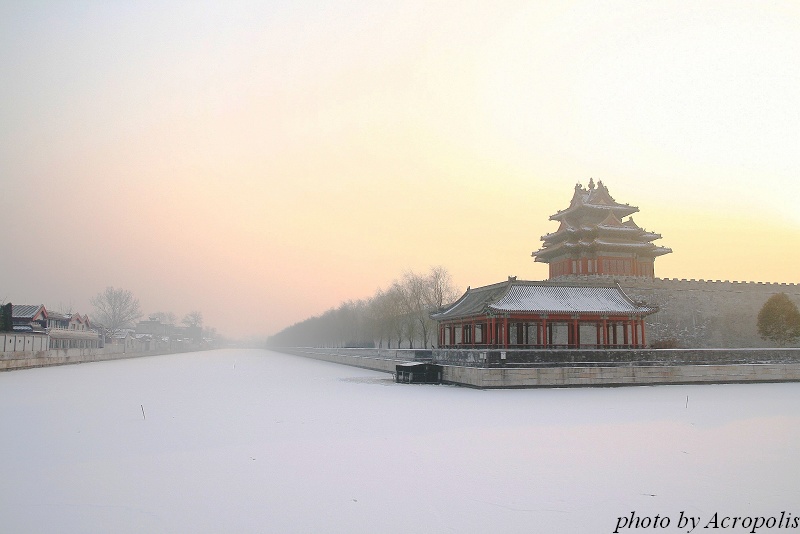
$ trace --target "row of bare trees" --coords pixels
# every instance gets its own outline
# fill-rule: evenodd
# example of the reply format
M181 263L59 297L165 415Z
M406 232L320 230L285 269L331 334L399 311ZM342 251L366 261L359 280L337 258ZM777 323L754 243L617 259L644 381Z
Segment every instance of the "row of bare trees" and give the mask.
M132 328L142 315L138 299L134 297L131 291L110 286L94 296L90 301L95 310L91 317L93 321L102 325L108 335L114 335L127 328ZM192 311L185 315L181 322L188 327L203 327L203 317L201 311ZM174 325L177 321L176 315L171 312L156 312L148 317L164 324ZM209 332L215 333L215 329L205 329Z
M378 289L371 298L356 301L350 300L322 314L295 324L270 337L267 345L274 347L309 346L348 347L427 348L432 345L436 337L435 324L429 314L451 303L460 295L453 285L449 271L438 265L422 275L409 270L385 289Z

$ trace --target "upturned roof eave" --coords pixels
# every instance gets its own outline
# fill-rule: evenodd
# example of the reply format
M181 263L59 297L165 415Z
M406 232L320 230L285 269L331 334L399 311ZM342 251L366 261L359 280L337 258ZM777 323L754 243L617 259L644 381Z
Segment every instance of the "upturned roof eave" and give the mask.
M566 216L584 209L600 211L610 210L616 213L620 213L619 217L624 217L640 211L638 207L625 204L614 203L610 205L600 204L580 203L559 211L549 217L549 220L555 220L560 221Z
M440 312L431 313L430 317L435 320L446 320L452 318L461 318L474 316L478 316L485 312L487 302L492 299L492 295L505 287L506 292L512 280L506 281L479 287L473 289L469 287L461 297L452 304ZM486 294L482 305L480 299L476 307L470 307L461 312L457 309L465 305L468 297L477 297L479 300L481 294Z

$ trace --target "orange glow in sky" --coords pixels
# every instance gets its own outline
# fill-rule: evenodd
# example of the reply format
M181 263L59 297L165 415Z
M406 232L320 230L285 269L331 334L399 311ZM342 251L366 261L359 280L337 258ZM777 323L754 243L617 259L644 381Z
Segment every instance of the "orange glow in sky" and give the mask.
M480 2L422 1L270 2L236 0L204 3L162 2L156 4L25 2L0 4L0 98L0 224L4 249L0 261L0 300L92 311L88 300L108 285L130 289L145 312L202 310L206 324L229 336L267 335L346 300L368 297L406 271L446 266L459 288L494 283L512 274L525 279L546 278L546 266L532 262L541 237L558 226L547 217L568 205L575 183L603 180L616 200L639 206L636 223L664 236L658 243L675 251L655 261L657 277L797 282L800 259L800 62L800 5L796 2Z

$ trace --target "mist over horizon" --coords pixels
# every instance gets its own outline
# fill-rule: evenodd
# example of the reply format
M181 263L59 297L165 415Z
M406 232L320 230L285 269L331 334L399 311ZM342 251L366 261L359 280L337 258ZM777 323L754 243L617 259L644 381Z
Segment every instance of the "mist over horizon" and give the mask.
M130 290L144 313L202 311L205 324L232 339L259 339L351 300L366 299L408 271L423 272L438 264L449 270L458 291L516 277L533 280L547 278L547 268L530 257L557 224L548 217L567 206L576 183L602 180L617 201L637 206L636 224L664 236L657 243L675 251L655 262L655 277L798 283L800 213L797 209L800 129L795 119L800 113L800 8L795 2L648 4L582 1L566 4L512 0L466 6L447 1L268 3L245 0L197 5L169 1L155 5L44 2L0 4L0 67L8 74L0 84L0 95L7 104L0 114L0 225L5 230L0 268L0 300L92 313L91 298L108 286Z

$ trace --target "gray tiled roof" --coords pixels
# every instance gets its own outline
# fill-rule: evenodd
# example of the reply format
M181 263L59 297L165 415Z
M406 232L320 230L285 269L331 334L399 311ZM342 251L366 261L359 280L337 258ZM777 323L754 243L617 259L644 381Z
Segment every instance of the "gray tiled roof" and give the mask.
M442 320L494 313L551 313L618 314L642 316L655 312L656 308L632 302L619 287L558 286L548 283L513 280L505 283L468 290L457 302L441 312L432 315L433 319Z
M492 310L518 312L566 313L589 313L640 314L652 311L649 307L635 305L618 287L581 287L518 285L512 285L502 298L488 306Z
M438 320L456 317L463 317L476 315L485 313L488 305L496 300L504 294L508 287L508 283L504 282L498 284L472 289L468 288L465 294L458 300L447 308L438 313L432 314L431 317Z
M32 319L36 314L43 306L41 305L24 305L12 304L12 317L16 319Z

